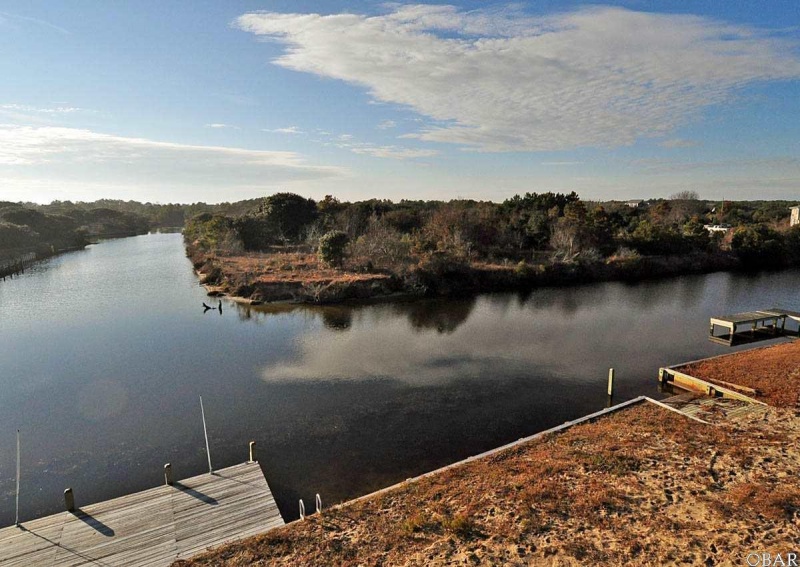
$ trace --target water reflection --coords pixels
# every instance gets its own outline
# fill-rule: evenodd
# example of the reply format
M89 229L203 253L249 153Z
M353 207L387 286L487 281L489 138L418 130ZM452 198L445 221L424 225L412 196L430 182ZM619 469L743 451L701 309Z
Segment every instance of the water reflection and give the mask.
M322 321L325 328L336 331L345 331L351 328L352 322L352 309L347 307L327 307L322 310Z
M172 462L177 479L199 474L207 467L197 396L204 399L215 466L224 467L246 459L248 441L257 440L265 473L287 520L295 516L297 497L311 499L318 491L328 503L349 498L604 407L608 367L616 368L616 402L641 394L658 395L657 367L729 351L707 340L709 315L775 306L799 309L795 288L798 271L756 276L715 274L633 284L611 283L447 300L316 307L284 305L248 306L224 300L222 314L203 315L202 302L218 306L199 285L183 252L180 234L161 234L107 242L47 261L17 280L0 283L0 308L4 325L0 347L0 431L23 430L23 479L30 488L21 503L24 519L61 510L61 491L71 485L86 503L161 484L164 462ZM13 521L14 437L0 435L0 526Z

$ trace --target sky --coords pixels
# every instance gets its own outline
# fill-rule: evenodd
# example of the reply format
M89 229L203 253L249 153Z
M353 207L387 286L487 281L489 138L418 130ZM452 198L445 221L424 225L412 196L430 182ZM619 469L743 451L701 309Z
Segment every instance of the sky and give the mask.
M707 199L800 199L800 11L795 0L762 2L674 1L591 3L544 0L529 2L380 3L355 0L205 1L0 0L0 200L42 202L107 198L156 202L234 201L289 190L318 200L329 193L341 199L472 199L500 201L520 192L573 191L590 200L653 198L690 190Z

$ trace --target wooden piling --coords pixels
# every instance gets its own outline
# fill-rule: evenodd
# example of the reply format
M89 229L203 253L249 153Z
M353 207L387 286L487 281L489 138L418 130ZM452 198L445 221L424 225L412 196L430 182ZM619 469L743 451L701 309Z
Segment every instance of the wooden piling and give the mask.
M172 470L171 463L164 464L164 469L165 485L173 485L174 483L173 474Z
M613 396L613 389L614 373L614 369L610 367L608 375L608 385L607 392L608 396Z
M74 512L75 508L75 503L73 490L70 487L64 490L65 507L68 512Z

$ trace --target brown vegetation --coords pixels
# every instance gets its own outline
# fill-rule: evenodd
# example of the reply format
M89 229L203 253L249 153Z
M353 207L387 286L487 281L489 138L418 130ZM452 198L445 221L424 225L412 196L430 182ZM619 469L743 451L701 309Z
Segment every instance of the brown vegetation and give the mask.
M189 247L190 256L201 275L201 281L213 292L225 293L257 302L278 301L318 302L333 301L350 298L364 298L391 293L393 289L391 277L380 273L360 273L325 265L316 255L299 246L276 246L267 252L242 252L238 254L208 253Z
M413 295L441 295L508 290L609 280L636 280L710 271L800 265L800 228L789 229L785 205L741 203L739 208L727 208L723 219L740 225L727 241L711 235L703 224L723 220L712 203L693 199L658 200L635 209L619 202L591 203L582 201L577 194L529 193L499 203L465 200L445 202L376 200L348 203L329 196L318 203L288 192L271 195L244 214L235 216L205 212L187 222L184 233L194 263L229 292L260 301L333 301L398 293ZM297 267L288 279L272 269L250 272L233 262L208 265L216 257L246 256L248 252L268 253L288 246L309 256L315 254L344 274L329 273L321 293L305 293L302 282L318 287L315 264L304 259L291 265L305 265L306 275ZM355 277L351 274L374 274L375 278Z
M751 350L706 360L683 366L679 370L692 376L725 386L724 381L756 390L757 398L771 405L786 408L800 408L800 342L794 341L789 343Z
M642 404L597 420L416 481L244 541L177 564L183 567L209 565L418 565L473 564L545 565L626 564L740 564L751 550L785 554L800 547L800 483L795 471L800 458L800 421L788 411L771 408L757 423L704 425L650 404Z

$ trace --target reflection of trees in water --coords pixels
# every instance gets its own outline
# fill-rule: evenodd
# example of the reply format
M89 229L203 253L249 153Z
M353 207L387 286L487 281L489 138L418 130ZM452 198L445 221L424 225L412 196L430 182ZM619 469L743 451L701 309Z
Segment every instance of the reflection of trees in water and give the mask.
M548 288L518 294L520 304L532 310L547 309L556 309L566 315L573 315L582 308L588 305L592 305L603 301L602 297L605 293L605 289L599 287L595 289L579 288Z
M237 308L236 310L239 320L243 321L247 321L253 319L253 313L249 305L242 305L237 303Z
M379 320L400 316L408 318L412 328L418 331L433 330L439 333L452 333L468 319L473 310L477 298L426 300L396 303L365 305L312 306L283 304L254 306L236 303L239 320L262 324L271 316L297 311L308 317L315 318L320 317L325 328L337 331L345 331L352 327L354 314L359 311L370 310Z
M474 308L476 301L475 297L464 299L435 300L398 304L392 309L397 313L407 316L412 328L418 331L435 330L439 333L452 333L468 319Z
M268 322L271 317L291 313L314 320L320 317L324 326L329 329L339 331L351 328L354 310L362 308L357 306L317 306L298 304L281 304L259 305L255 306L242 303L236 303L236 312L240 321L261 324Z
M302 305L284 304L252 305L245 303L234 302L239 320L244 321L254 322L258 324L262 324L268 320L271 316L284 314L296 311L305 311L313 314L310 307Z
M353 309L350 307L345 307L337 306L335 307L326 307L322 309L322 321L324 326L329 329L337 331L341 331L348 330L352 324Z

